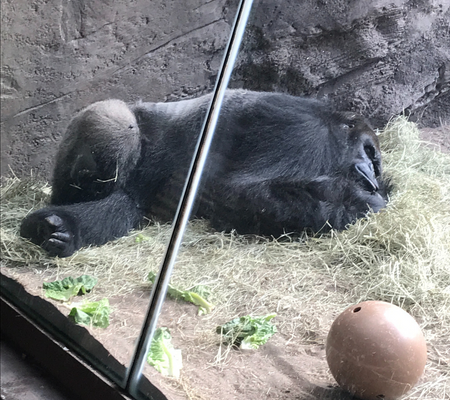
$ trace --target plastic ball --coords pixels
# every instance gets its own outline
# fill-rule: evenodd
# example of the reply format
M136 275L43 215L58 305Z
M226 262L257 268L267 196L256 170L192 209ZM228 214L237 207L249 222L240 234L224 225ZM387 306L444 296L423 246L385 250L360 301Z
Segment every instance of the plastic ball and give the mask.
M341 388L364 400L390 400L397 399L411 389L417 382L423 373L427 358L427 350L424 337L419 326L412 316L397 306L381 301L366 301L350 307L341 313L333 323L329 332L326 345L326 357L331 372Z

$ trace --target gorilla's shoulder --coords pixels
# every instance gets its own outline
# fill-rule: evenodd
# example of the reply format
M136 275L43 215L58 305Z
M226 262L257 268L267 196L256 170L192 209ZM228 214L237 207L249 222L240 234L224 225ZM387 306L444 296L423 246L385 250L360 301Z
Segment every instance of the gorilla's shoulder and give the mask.
M308 115L312 118L323 118L325 114L330 114L331 110L328 104L313 98L294 96L286 93L276 92L255 91L243 89L227 89L222 104L221 115L225 117L232 116L236 118L250 116L257 118L284 118L296 120L298 115ZM129 106L139 121L165 121L169 123L185 123L190 120L204 117L213 97L213 92L194 98L168 102L138 102Z
M322 107L327 104L314 98L295 96L281 92L256 91L243 89L227 89L224 98L225 104L237 104L241 106L257 105L261 105L266 103L274 105L284 105L289 104L294 106L313 107ZM139 101L130 105L131 109L136 112L142 111L147 112L161 113L179 111L186 109L197 107L203 107L209 105L213 97L213 93L209 93L195 98L183 99L167 102L147 102Z
M244 117L250 115L256 118L270 119L274 119L299 122L306 119L316 119L323 120L325 116L329 115L333 112L329 104L314 98L295 96L286 93L278 92L255 91L239 89L231 89L227 91L222 108L222 114L240 116Z

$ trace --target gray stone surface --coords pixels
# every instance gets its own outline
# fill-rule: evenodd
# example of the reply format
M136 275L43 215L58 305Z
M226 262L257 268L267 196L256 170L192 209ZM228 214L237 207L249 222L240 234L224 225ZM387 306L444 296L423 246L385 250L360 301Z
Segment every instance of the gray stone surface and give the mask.
M450 0L321 0L301 2L294 0L285 0L278 2L261 1L252 16L247 34L247 39L237 67L235 85L256 89L282 91L302 95L310 95L328 99L340 108L358 111L370 118L376 125L382 125L394 115L406 110L414 114L414 118L419 119L425 112L427 116L423 123L439 125L442 120L450 124Z
M38 0L29 2L25 0L4 0L2 4L2 47L2 173L7 174L10 169L18 175L28 175L31 171L49 179L57 144L72 114L92 102L108 98L119 98L126 101L163 101L202 94L212 90L230 30L229 12L234 20L234 10L230 10L224 0L207 1L193 0L116 1L112 0Z
M131 0L3 0L1 4L2 55L2 174L28 175L30 171L48 179L58 142L71 116L81 108L94 101L112 97L128 101L164 101L196 96L212 90L237 6L238 0ZM362 112L377 126L383 125L389 118L406 110L423 125L434 126L450 123L450 0L281 0L256 0L231 86L260 90L273 90L328 99L338 107Z

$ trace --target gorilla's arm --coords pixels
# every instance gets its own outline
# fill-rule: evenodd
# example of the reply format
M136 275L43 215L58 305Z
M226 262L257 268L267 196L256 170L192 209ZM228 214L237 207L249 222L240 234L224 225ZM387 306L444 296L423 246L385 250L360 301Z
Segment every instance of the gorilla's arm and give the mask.
M328 177L320 177L314 180L300 182L275 180L260 182L247 182L239 184L234 183L223 186L221 190L228 195L223 198L223 203L214 205L209 216L213 228L220 231L229 231L233 229L242 234L254 234L278 236L290 232L300 233L305 229L310 229L316 232L323 231L328 231L332 228L342 231L349 224L364 216L370 211L376 212L385 207L387 198L387 185L381 180L379 192L369 192L354 182L341 177L332 178ZM208 194L203 200L207 203Z
M50 206L32 213L21 222L20 235L28 239L44 248L51 256L68 257L81 247L93 244L100 245L114 239L125 235L132 229L138 227L143 217L143 213L126 193L118 191L103 199L96 201L57 206Z

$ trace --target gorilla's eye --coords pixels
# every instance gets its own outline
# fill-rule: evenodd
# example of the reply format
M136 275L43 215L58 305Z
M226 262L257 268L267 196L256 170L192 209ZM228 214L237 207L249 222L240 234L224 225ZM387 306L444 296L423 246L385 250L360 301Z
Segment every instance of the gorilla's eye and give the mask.
M356 126L352 123L344 123L340 126L342 126L342 128L346 130L352 129Z

